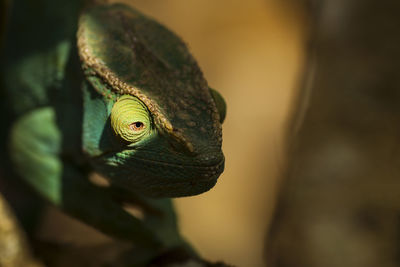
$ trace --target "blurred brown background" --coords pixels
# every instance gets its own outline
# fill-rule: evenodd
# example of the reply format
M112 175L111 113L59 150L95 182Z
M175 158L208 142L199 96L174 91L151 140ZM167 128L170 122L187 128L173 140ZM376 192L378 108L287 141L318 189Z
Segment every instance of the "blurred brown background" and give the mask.
M297 83L297 79L303 59L304 22L299 11L292 5L284 1L270 0L126 0L126 2L163 23L183 38L198 61L210 85L222 93L228 105L227 118L223 126L224 134L223 146L226 159L226 169L215 188L208 192L199 196L176 200L183 233L208 260L222 260L238 266L265 266L262 253L266 228L274 202L277 177L283 167L282 146L285 123Z
M236 0L124 0L129 4L158 20L180 35L188 44L211 86L221 92L228 104L228 114L224 126L224 150L226 157L226 169L215 188L199 196L176 200L182 232L204 258L213 261L221 260L236 266L265 266L263 251L268 253L269 266L333 266L361 266L399 266L399 160L400 145L398 141L400 130L399 87L399 21L400 3L394 0L370 1L346 0L301 1L257 0L240 1ZM67 243L75 237L81 237L86 244L110 240L104 236L90 238L96 231L88 229L91 234L82 236L79 223L72 224L73 235L66 228L60 231L59 223L64 215L59 214L43 225L41 236L55 236ZM308 60L305 66L306 20L296 3L309 3L310 36ZM295 109L290 135L284 144L290 111ZM277 185L281 182L279 201L272 220L271 215L277 199ZM295 102L298 87L302 89L299 100ZM299 87L300 75L303 70L303 83ZM267 229L271 230L265 243Z

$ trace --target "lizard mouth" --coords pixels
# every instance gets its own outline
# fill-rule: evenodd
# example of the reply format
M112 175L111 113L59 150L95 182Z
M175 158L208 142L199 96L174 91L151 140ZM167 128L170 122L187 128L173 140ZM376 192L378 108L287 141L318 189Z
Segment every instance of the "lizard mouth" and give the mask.
M218 178L224 170L225 160L222 152L209 153L191 158L184 158L180 157L172 158L170 154L165 156L149 151L139 151L131 150L124 152L125 159L121 161L112 161L116 158L121 158L121 154L117 153L113 155L108 154L107 157L101 159L103 163L96 166L102 166L100 172L111 179L111 181L151 197L179 197L195 195L202 193L211 189L216 183Z
M190 176L182 179L172 179L166 183L161 184L155 183L148 186L145 190L147 195L154 197L181 197L197 195L205 192L210 190L216 184L219 177L224 169L225 160L223 158L220 162L213 166L192 166L188 165L184 166L176 164L172 164L164 162L157 161L157 163L174 168L182 167L190 170Z
M225 162L224 158L220 159L219 160L219 161L203 163L204 164L197 164L179 163L167 161L163 161L146 158L138 157L136 157L137 160L145 162L152 163L155 165L167 166L175 168L192 168L200 170L209 171L211 172L219 170L224 163Z
M220 157L208 158L202 160L196 161L196 163L181 162L177 163L177 160L173 162L141 157L135 157L135 161L136 160L142 163L140 164L152 165L156 168L160 168L160 172L161 176L164 170L167 172L171 170L175 170L176 172L180 172L189 174L190 173L193 178L189 179L172 179L171 182L177 181L178 183L182 181L185 183L189 181L192 185L202 181L211 181L217 179L223 171L225 163L225 159L222 153Z

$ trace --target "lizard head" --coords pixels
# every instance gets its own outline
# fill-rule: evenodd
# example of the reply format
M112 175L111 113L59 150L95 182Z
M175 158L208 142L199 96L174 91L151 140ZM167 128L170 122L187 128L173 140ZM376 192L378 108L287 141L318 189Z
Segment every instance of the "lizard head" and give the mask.
M221 149L222 139L221 124L225 116L225 102L217 92L209 88L198 66L185 45L177 36L155 21L124 5L99 5L86 10L81 16L78 33L78 48L85 75L84 90L84 108L83 149L89 155L95 169L106 176L110 182L150 196L165 197L175 197L199 194L213 187L224 168L224 157Z

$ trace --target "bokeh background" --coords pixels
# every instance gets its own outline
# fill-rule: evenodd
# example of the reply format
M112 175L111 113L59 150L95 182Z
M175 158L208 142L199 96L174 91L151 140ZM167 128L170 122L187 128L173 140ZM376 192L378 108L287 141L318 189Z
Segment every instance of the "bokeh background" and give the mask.
M398 34L400 3L395 0L371 1L345 0L304 1L298 0L123 0L128 4L153 17L174 31L184 39L200 65L211 87L217 89L225 97L228 107L227 118L223 126L226 169L215 188L199 196L175 199L182 232L206 260L228 262L235 266L265 266L264 258L267 251L270 266L399 266L399 178L399 104L398 46L400 39ZM51 208L38 234L44 240L55 237L64 244L75 243L87 245L110 242L109 238ZM310 57L305 68L305 53L308 36L306 18L299 7L306 2L310 5ZM298 111L291 138L286 140L286 130L295 105ZM283 177L278 210L271 224L271 218L277 197L277 188L281 181L279 177ZM296 99L303 70L306 71L304 89L298 103ZM62 266L71 266L67 260L75 251L63 253ZM267 250L265 244L267 229L270 229Z
M291 1L270 0L127 0L122 1L133 6L163 23L183 38L200 65L210 86L222 93L228 105L227 118L223 126L224 141L223 147L226 158L226 168L215 188L203 195L176 200L182 232L203 256L210 260L221 260L239 266L264 266L263 253L265 233L274 203L278 175L283 167L283 144L286 122L296 91L298 78L304 58L305 22L301 12Z

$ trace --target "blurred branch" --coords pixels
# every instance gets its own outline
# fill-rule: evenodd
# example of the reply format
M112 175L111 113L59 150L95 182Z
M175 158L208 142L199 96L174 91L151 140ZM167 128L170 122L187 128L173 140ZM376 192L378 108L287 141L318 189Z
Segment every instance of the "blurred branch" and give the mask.
M38 267L43 266L33 259L30 252L24 235L22 231L17 223L15 218L8 206L4 198L0 194L0 262L0 266L7 267L15 267L19 266L34 267Z
M267 241L267 259L269 266L324 267L349 266L353 267L400 266L400 244L398 240L400 232L400 148L398 139L400 135L400 9L400 1L385 0L381 1L367 0L316 0L309 1L312 24L309 57L302 90L292 123L287 165L274 217Z

